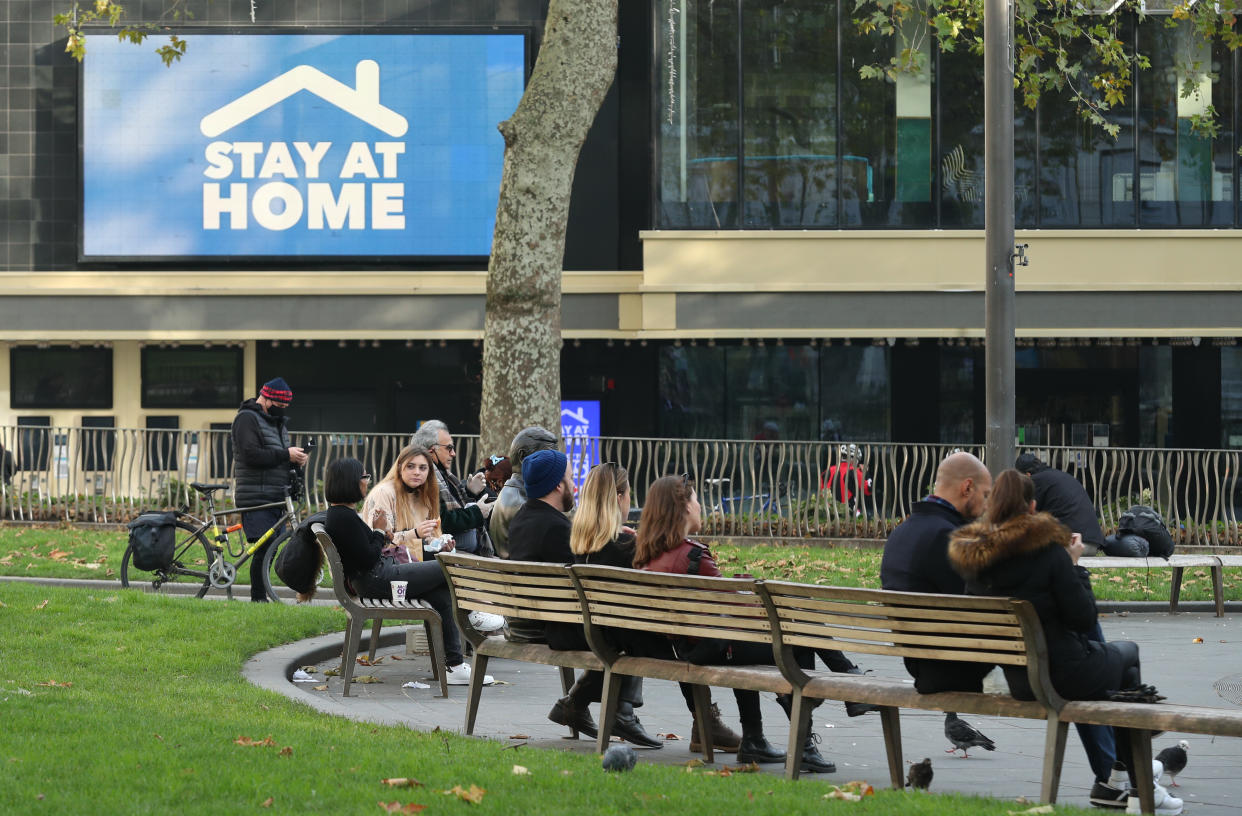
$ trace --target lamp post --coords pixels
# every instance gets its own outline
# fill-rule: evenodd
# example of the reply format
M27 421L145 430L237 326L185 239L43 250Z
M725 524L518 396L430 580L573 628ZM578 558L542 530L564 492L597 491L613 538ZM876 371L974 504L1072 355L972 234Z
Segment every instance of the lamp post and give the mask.
M1012 0L985 0L984 14L985 174L985 363L986 417L985 455L988 468L994 475L1014 464L1016 443L1015 356L1014 205L1013 16Z

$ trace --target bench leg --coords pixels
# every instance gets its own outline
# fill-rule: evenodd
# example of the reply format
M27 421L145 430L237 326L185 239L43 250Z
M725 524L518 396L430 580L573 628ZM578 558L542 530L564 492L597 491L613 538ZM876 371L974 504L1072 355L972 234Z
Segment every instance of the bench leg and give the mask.
M900 723L900 711L898 707L882 706L879 711L881 719L886 752L889 766L891 786L897 789L903 789L905 785Z
M714 747L711 734L710 713L710 688L704 685L695 684L691 686L699 732L699 736L705 763L714 763Z
M810 708L805 702L805 698L799 689L794 688L792 694L789 729L785 774L787 779L795 780L799 777L801 762L807 734L809 730L811 713Z
M474 730L478 707L480 702L482 685L489 657L481 654L476 651L474 664L471 671L471 678L468 690L465 730L465 735L472 735Z
M1041 801L1051 805L1056 802L1058 791L1068 728L1068 723L1061 722L1054 714L1048 718L1045 745L1045 750L1041 788Z
M444 664L444 653L442 623L432 620L424 621L433 678L438 679L441 689L440 697L448 698L448 690L446 668Z
M1224 617L1223 569L1222 565L1218 564L1211 569L1216 617Z
M373 664L375 660L375 656L379 641L381 626L382 628L383 618L376 618L373 623L369 647L368 660Z
M352 679L356 662L356 658L360 643L361 631L365 622L362 618L351 616L348 622L344 647L342 655L341 674L343 685L343 696L350 696Z
M601 696L600 713L598 725L597 751L602 754L608 746L618 706L620 683L617 676L607 667L604 671L604 681Z
M1133 765L1135 782L1138 789L1141 812L1145 814L1153 814L1155 809L1154 798L1154 780L1152 771L1151 732L1143 729L1129 729L1129 734L1131 746L1131 761Z
M1184 568L1180 567L1172 567L1170 602L1170 614L1177 614Z

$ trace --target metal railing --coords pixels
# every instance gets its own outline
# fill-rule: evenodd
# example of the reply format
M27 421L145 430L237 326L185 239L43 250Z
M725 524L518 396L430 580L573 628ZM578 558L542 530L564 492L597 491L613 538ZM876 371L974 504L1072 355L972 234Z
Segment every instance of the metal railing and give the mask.
M938 462L956 449L983 455L982 447L896 443L856 443L859 471L849 471L848 447L838 442L806 442L589 437L566 440L577 474L598 461L617 461L629 470L635 505L642 506L647 486L661 475L687 473L696 483L704 511L704 535L774 538L843 538L882 539L932 487ZM228 431L0 426L3 518L11 520L119 523L150 507L197 506L198 497L189 482L229 482L233 461ZM1180 546L1242 546L1238 517L1242 488L1238 479L1242 451L1043 447L1026 449L1079 479L1091 496L1106 532L1114 530L1120 514L1133 504L1148 504L1160 511ZM293 434L295 444L312 445L304 498L310 507L323 507L322 474L328 462L344 455L358 458L378 479L387 472L409 435L312 432ZM483 459L476 436L457 436L458 472L464 474Z

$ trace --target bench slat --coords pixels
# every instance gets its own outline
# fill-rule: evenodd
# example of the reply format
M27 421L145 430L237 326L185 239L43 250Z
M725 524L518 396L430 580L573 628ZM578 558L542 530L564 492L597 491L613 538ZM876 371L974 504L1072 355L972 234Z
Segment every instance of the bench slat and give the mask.
M622 656L614 664L613 669L616 674L626 674L695 684L781 693L789 693L793 688L775 667L749 666L702 666L684 662L651 658Z
M937 646L966 651L994 651L1025 652L1025 642L1021 639L1005 638L1007 639L960 637L898 633L877 630L855 629L844 627L790 623L781 625L784 635L797 634L846 641L850 643L866 642L885 643L893 645Z
M450 564L442 564L444 569L458 582L471 579L494 583L504 583L509 580L522 585L559 587L572 586L564 572L565 567L560 565L550 565L528 564L532 567L546 567L553 572L536 572L528 573L523 570L528 566L527 562L506 562L493 559L494 563L501 565L510 564L520 564L522 568L506 569L476 569Z
M609 626L646 632L686 636L692 633L693 637L708 638L715 638L763 643L772 643L772 636L770 630L746 630L738 628L727 628L704 625L687 626L670 623L662 619L653 619L646 621L639 621L631 617L613 617L592 614L592 622L597 626Z
M978 651L958 651L939 649L927 649L908 646L896 647L877 644L834 641L827 642L822 638L812 638L796 635L788 635L783 638L783 644L806 646L813 648L832 648L834 644L843 651L903 657L909 657L970 662L989 662L998 664L1023 666L1027 664L1026 654L984 652Z
M1035 719L1046 719L1048 712L1040 703L1032 701L1020 701L1008 695L961 692L946 692L931 694L921 694L908 682L887 678L819 672L814 674L803 690L807 696L823 699L852 701L919 710L933 710Z
M576 598L572 599L563 597L555 599L531 598L472 589L458 589L458 596L460 600L469 600L484 603L495 603L524 608L528 607L533 610L547 609L552 610L572 610L580 612L581 608L580 602Z
M655 620L668 624L683 624L679 629L689 636L694 636L693 626L710 626L769 632L771 628L767 617L730 615L722 615L717 611L709 613L699 613L675 612L656 608L638 609L631 607L619 607L614 605L590 603L589 608L592 620L599 624L605 616L614 620L628 621L642 629Z
M796 614L783 608L779 613L783 628L798 625L821 625L830 624L880 630L944 633L948 632L978 635L996 635L1021 640L1021 627L1016 621L1009 621L1007 625L969 623L948 623L936 620L914 619L901 620L889 618L885 616L863 617L824 613L806 613Z
M577 595L572 585L567 584L559 586L529 586L508 581L486 581L466 578L457 581L457 587L464 588L479 589L506 592L534 597L556 597L577 599Z
M784 616L786 610L790 610L790 614L797 614L798 610L810 609L833 613L879 615L902 619L971 622L986 623L1009 622L1014 620L1012 613L1004 610L987 611L922 607L898 606L870 603L833 602L801 597L773 594L773 601Z
M593 608L596 603L616 605L620 608L628 608L642 610L664 609L691 612L706 612L719 614L722 608L722 601L691 601L668 597L640 597L618 593L587 590L586 595ZM756 597L752 603L749 599L741 602L732 599L738 597L731 594L727 603L730 614L740 610L753 609L756 617L763 619L766 626L767 618L766 610Z
M709 588L678 587L672 586L664 587L643 585L610 581L605 582L584 578L582 582L583 588L589 593L603 591L625 597L638 604L643 604L653 600L659 601L674 599L696 602L728 603L762 605L757 596L752 592L738 592L717 587Z
M1099 724L1123 727L1236 737L1242 737L1242 710L1212 708L1161 703L1157 704L1131 703L1104 701L1069 701L1061 710L1060 719L1065 722Z

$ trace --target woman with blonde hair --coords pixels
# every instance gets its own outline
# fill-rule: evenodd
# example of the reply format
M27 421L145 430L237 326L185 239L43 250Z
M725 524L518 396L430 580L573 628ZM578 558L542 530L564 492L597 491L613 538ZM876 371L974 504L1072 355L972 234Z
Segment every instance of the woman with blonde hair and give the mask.
M368 492L361 515L368 526L391 534L391 544L385 548L384 555L392 555L399 564L424 560L424 547L428 553L454 550L452 536L443 536L440 519L440 493L435 472L431 465L430 453L424 448L410 445L402 449L384 478Z

